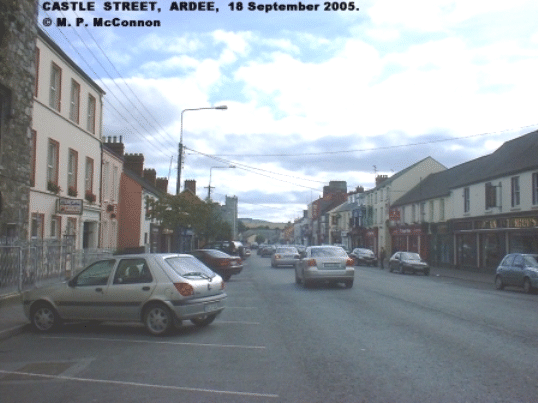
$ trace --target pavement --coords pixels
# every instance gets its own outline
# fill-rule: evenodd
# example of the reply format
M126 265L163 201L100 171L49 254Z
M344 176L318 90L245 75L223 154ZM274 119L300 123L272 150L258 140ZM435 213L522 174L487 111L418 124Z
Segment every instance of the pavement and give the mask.
M30 324L23 311L22 304L22 295L17 292L5 295L0 294L0 341L4 340L18 334L30 326ZM453 278L469 281L491 284L492 288L494 285L494 274L490 272L480 272L447 268L437 268L431 267L430 276Z

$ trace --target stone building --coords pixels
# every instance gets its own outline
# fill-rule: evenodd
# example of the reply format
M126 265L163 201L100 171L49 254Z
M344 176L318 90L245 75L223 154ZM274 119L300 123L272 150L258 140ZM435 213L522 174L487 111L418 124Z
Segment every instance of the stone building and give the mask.
M28 238L28 212L30 179L30 133L33 97L35 84L35 60L37 7L35 0L20 0L16 1L0 0L0 238Z

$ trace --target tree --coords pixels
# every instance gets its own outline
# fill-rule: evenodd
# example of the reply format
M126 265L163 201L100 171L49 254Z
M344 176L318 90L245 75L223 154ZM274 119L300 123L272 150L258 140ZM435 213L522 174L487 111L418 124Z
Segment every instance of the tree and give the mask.
M260 244L265 242L265 237L262 235L257 235L255 238L255 243L256 241L259 245Z

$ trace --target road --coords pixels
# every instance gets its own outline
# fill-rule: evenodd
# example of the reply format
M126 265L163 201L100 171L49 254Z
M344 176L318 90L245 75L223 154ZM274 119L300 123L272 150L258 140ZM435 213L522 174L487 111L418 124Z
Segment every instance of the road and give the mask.
M517 290L497 291L491 286L440 277L396 274L371 267L356 268L355 287L325 286L306 289L295 284L293 268L271 268L269 259L253 255L247 261L244 271L228 283L228 307L212 325L202 329L187 325L165 338L152 337L138 324L67 325L57 333L42 335L26 332L0 343L0 402L11 402L216 402L536 402L538 393L538 295L527 295Z

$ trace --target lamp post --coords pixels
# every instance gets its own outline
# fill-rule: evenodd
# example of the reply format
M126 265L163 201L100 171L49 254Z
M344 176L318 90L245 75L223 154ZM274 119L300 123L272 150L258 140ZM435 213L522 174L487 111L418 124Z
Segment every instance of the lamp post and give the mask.
M180 140L178 148L178 161L177 176L176 191L176 195L178 195L180 190L181 176L181 172L183 160L183 118L184 112L189 111L194 111L210 109L223 110L227 109L227 105L220 105L222 106L208 107L203 107L199 108L187 109L182 110L181 115L181 123L180 136Z
M212 169L232 169L237 167L234 165L230 165L228 166L214 166L210 168L210 173L208 191L208 200L211 200L211 187Z

